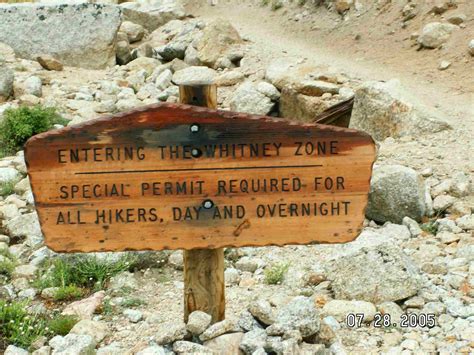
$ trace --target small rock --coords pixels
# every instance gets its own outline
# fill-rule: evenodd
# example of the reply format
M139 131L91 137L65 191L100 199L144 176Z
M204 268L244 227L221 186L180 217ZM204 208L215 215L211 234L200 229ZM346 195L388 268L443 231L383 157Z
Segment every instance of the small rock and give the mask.
M64 337L56 336L50 340L49 344L53 349L52 355L59 355L82 354L93 354L95 351L96 343L93 337L89 335L68 334Z
M155 83L155 87L159 90L164 90L169 86L171 85L171 82L173 75L171 71L172 70L166 69L168 70L165 70L156 78Z
M367 218L380 222L390 221L396 223L402 223L403 218L407 216L414 220L419 221L424 216L426 211L425 194L425 185L422 179L413 169L399 165L386 165L378 167L373 170L369 195L369 200L366 212Z
M243 73L237 70L233 70L231 71L226 71L220 74L215 78L214 83L218 86L232 86L244 80L245 76Z
M449 15L447 19L449 23L456 25L459 25L465 22L467 18L466 14L456 13L454 14Z
M186 325L181 321L168 321L160 324L157 330L155 340L159 345L163 345L172 343L178 340L183 340L187 333L186 329Z
M57 71L62 71L63 69L63 64L58 60L51 56L46 54L43 54L37 57L38 64L39 63L44 69L48 70Z
M225 283L228 285L238 285L241 279L240 274L238 270L234 268L226 268L225 272L224 273Z
M448 269L446 263L441 261L438 261L434 262L427 262L422 265L421 270L426 273L431 274L438 274L443 275L447 273Z
M191 334L195 335L199 335L203 333L209 326L211 323L212 317L208 314L204 312L200 311L194 311L189 315L188 322L186 326L186 328Z
M421 34L418 39L418 43L427 48L436 48L440 46L448 40L451 34L454 30L458 28L457 26L447 23L433 22L424 26Z
M170 353L162 347L157 345L153 345L145 348L135 354L136 355L167 355Z
M439 65L438 69L442 71L442 70L446 70L447 69L451 66L451 62L444 60L442 60Z
M101 305L103 300L105 296L105 291L100 291L95 293L91 296L85 299L74 302L66 306L61 314L68 315L75 315L82 319L90 319L97 308Z
M129 43L133 43L142 40L145 34L145 29L141 25L128 21L123 21L120 27L120 31L121 31L125 32L128 38Z
M404 305L409 308L421 308L424 306L425 302L423 298L419 296L415 296L410 298L404 302Z
M423 232L418 223L414 220L409 217L404 217L402 221L403 225L405 225L409 230L412 237L416 237L420 235Z
M456 223L458 227L463 229L464 230L474 230L474 214L469 214L471 215L466 215L456 219Z
M354 1L352 0L336 0L335 3L335 7L337 12L341 14L349 10L351 10L350 9L354 3Z
M270 112L274 105L271 99L267 96L259 91L257 86L251 82L243 82L235 91L232 96L230 100L230 107L232 111L254 114L266 115Z
M303 296L297 296L290 301L289 303L278 309L276 316L275 323L291 329L298 329L303 337L308 337L316 333L319 329L320 324L318 311L315 307L311 299Z
M177 354L212 354L212 351L205 346L195 343L188 341L176 341L173 345L173 351Z
M132 309L125 309L123 312L124 316L126 316L129 320L129 321L133 323L137 323L143 319L143 315L141 311Z
M421 312L425 314L434 314L437 316L441 315L442 314L446 311L446 306L441 302L429 302L425 304Z
M447 209L454 203L456 199L453 197L449 195L438 195L433 201L433 207L435 211L444 211Z
M216 323L212 325L203 332L199 338L203 342L211 339L226 333L239 330L238 329L238 328L235 323L235 322L229 319L224 320Z
M273 311L272 307L268 301L260 299L255 301L250 304L249 309L250 313L257 319L264 324L269 325L273 324L275 320L274 312Z
M97 350L97 354L95 355L111 355L124 354L125 352L125 350L120 347L117 343L114 342L110 344L102 347ZM163 355L164 355L164 353L160 354Z
M108 328L106 324L102 322L83 319L74 325L74 327L70 330L70 334L87 335L92 337L96 343L100 343L104 339L108 333Z
M199 66L202 64L201 63L198 57L198 53L194 46L190 45L185 49L184 61L185 63L191 66Z
M7 230L12 237L23 237L31 235L39 236L42 235L39 223L37 213L35 212L24 214L15 218L11 220L7 221L6 226L5 224Z
M241 312L238 322L238 327L242 330L246 332L247 332L256 328L262 328L262 327L259 322L255 319L249 311L245 310Z
M412 350L418 349L419 345L419 344L416 340L410 339L406 339L399 345L404 349Z
M42 95L42 82L40 78L36 76L30 76L23 82L25 94L33 95L37 97L41 97Z
M45 299L51 300L55 298L56 296L56 294L60 288L58 287L50 287L43 289L41 292L41 297Z
M13 94L14 74L12 70L5 66L0 64L0 103L7 101ZM0 182L2 182L2 174L0 171Z
M207 66L215 68L217 61L228 53L232 45L240 43L241 39L238 33L232 25L227 20L221 19L217 19L207 24L203 31L201 39L198 41L197 45L198 57L200 61Z
M280 97L280 93L276 87L271 84L267 82L259 82L257 85L257 90L261 93L268 97L273 101L277 101Z
M177 270L183 270L184 265L183 256L183 252L180 250L178 250L171 253L168 259L168 263Z
M26 177L18 182L14 187L15 194L22 195L29 190L30 190L30 182L28 177Z
M320 80L305 80L297 83L294 88L297 92L305 95L312 96L321 96L326 93L333 94L339 94L339 86L335 84Z
M332 316L337 320L341 322L346 320L347 316L350 312L352 314L359 313L364 314L364 321L369 322L373 320L376 312L376 308L372 303L363 301L354 301L336 300L332 300L325 304L322 310L324 314Z
M13 345L9 345L5 350L4 355L28 355L29 353L28 351L21 348Z
M252 273L256 271L259 267L263 267L264 263L261 259L253 257L245 256L244 256L237 261L235 265L238 270L250 272Z
M403 310L402 309L398 304L394 302L388 301L389 302L384 302L378 305L377 307L380 313L382 314L386 314L390 315L391 319L394 320L399 320L401 315L403 314Z
M120 40L122 41L117 41L115 51L117 63L120 65L125 65L134 59L132 57L131 50L129 42L125 40Z
M450 192L453 196L457 197L461 197L468 196L471 192L471 183L469 177L469 176L462 172L461 172L454 174L450 188Z
M191 66L184 69L176 71L173 75L172 80L174 84L179 85L208 85L213 83L217 75L216 71L212 69L202 66Z
M265 347L267 342L267 335L264 329L255 329L251 331L244 334L241 341L240 345L240 349L246 354L253 354L257 349Z
M20 176L21 176L19 172L15 169L10 167L0 167L0 183L5 183L7 182L19 180ZM1 82L0 84L0 90L1 90ZM1 91L0 91L0 95L1 95Z
M37 273L38 269L38 267L33 265L27 264L25 265L20 265L15 268L12 274L13 279L14 278L22 278L31 279L35 277Z
M216 355L239 354L240 352L239 347L242 339L245 333L239 332L235 332L237 333L224 334L204 342L204 345L216 353Z
M328 280L332 281L331 286L336 298L350 300L354 299L368 301L376 304L387 301L395 301L407 298L416 294L422 286L422 280L417 267L411 259L397 246L390 240L383 240L383 236L374 235L373 242L371 239L357 247L362 240L363 234L357 240L347 245L351 248L343 253L337 255L326 264L326 273Z
M109 285L109 289L117 291L126 288L133 290L137 289L138 287L138 283L133 273L126 271L125 271L113 276L110 280Z
M43 346L38 349L32 352L32 355L50 355L52 350L53 349L49 346ZM101 354L104 355L106 354Z
M442 231L438 233L437 232L436 236L441 242L445 244L449 244L455 242L457 242L460 238L461 237L457 234L447 231Z
M468 47L469 54L472 56L474 56L474 39L470 41Z

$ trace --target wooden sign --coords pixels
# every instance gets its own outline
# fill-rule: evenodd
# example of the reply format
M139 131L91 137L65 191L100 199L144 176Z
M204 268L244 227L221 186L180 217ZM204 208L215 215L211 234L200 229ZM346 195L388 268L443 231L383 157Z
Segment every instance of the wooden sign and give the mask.
M46 243L52 250L64 252L181 249L321 243L341 243L353 240L359 233L363 223L375 150L373 141L367 134L350 129L313 124L300 125L280 119L249 115L178 104L158 104L135 111L86 122L82 124L40 134L30 139L25 147L25 155L37 210Z

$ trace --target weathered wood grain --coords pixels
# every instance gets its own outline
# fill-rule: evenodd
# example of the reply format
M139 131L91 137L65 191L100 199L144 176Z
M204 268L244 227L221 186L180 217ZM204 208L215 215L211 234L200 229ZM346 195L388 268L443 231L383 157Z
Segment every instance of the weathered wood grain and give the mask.
M223 320L225 317L225 294L224 271L224 248L216 248L214 249L200 249L184 250L184 320L186 324L189 316L193 311L199 310L211 315L213 323ZM205 107L213 109L217 108L217 89L216 85L208 85L194 86L180 85L180 102L184 104L188 104Z
M37 135L26 143L25 155L36 204L46 244L54 250L61 252L214 248L229 246L249 246L348 242L357 236L362 226L375 150L373 140L366 134L350 129L313 124L300 125L285 120L176 104L157 104L130 112L86 122L79 125ZM231 190L230 185L239 186L240 181L276 187L265 191L246 192L239 188ZM94 197L89 194L95 185L102 192L115 186L119 193ZM215 157L207 156L213 146L236 147L234 156L218 149ZM283 182L291 185L300 178L301 188L297 191L281 191ZM188 194L177 194L176 182L187 184ZM233 218L219 218L218 211L221 216L232 210ZM199 132L191 132L191 124L199 124ZM211 200L213 207L204 210L203 203ZM179 150L179 158L171 158L173 149ZM336 185L337 178L343 178L343 189ZM258 156L252 156L250 146L258 150ZM174 184L166 195L165 183ZM73 185L80 187L72 199ZM310 151L319 145L326 151ZM235 216L244 207L245 216ZM323 186L328 177L332 185ZM202 192L197 188L201 180ZM195 148L196 157L190 155ZM124 159L128 149L129 159ZM190 193L192 182L195 190ZM79 162L74 162L77 153Z

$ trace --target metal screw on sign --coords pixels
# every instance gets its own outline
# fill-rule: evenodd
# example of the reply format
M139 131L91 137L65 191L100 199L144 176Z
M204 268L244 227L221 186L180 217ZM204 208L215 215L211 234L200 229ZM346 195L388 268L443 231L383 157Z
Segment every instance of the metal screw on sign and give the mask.
M193 124L190 126L190 130L192 133L196 133L200 130L200 126L197 124Z
M205 209L211 209L214 205L213 201L209 199L202 202L204 203L202 204Z

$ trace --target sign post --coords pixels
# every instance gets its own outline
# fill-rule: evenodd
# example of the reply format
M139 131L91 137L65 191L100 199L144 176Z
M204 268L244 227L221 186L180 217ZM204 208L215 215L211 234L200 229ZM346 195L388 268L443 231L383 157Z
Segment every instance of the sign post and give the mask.
M362 229L375 153L374 141L367 134L351 129L315 124L300 124L277 118L216 110L215 86L190 87L180 87L181 101L207 107L162 103L40 134L31 138L25 146L25 159L46 246L58 252L74 252L184 249L185 275L185 316L197 309L207 311L215 322L224 318L224 268L223 247L230 247L325 243L344 243L354 240Z
M211 315L213 323L223 320L225 317L225 292L224 269L224 248L216 248L214 249L200 249L184 250L184 320L187 324L189 314L196 310L201 310ZM217 89L216 85L204 85L196 86L180 85L180 103L206 107L213 109L217 109ZM198 133L200 126L196 124L190 128L194 133Z

